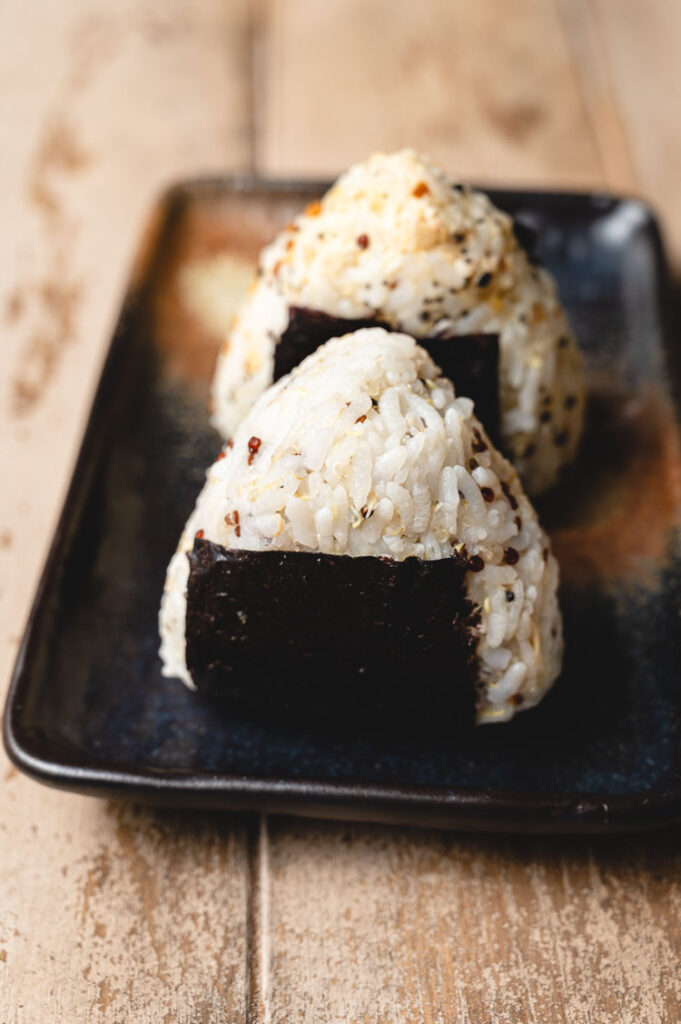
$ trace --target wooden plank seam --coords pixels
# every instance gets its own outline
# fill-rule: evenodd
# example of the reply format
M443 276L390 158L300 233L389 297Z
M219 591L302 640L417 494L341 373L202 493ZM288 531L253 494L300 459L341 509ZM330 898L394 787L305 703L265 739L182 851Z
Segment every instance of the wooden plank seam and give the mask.
M246 966L247 982L245 1024L270 1024L269 978L270 966L270 908L268 816L262 813L250 824L248 836L248 868Z

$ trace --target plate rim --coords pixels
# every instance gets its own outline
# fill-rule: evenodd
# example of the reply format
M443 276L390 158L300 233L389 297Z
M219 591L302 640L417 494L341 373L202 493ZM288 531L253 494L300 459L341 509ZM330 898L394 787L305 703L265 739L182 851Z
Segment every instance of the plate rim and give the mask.
M128 321L133 318L140 301L145 267L186 200L197 193L287 195L320 194L330 185L327 180L298 178L276 179L247 174L195 176L172 183L163 190L153 204L134 257L128 283L94 394L64 500L28 614L10 680L3 716L3 742L11 763L32 779L59 789L90 795L132 799L148 803L201 806L329 818L495 832L581 833L622 832L661 828L681 821L681 787L653 789L636 794L605 794L589 792L530 793L516 790L439 787L282 778L188 771L184 774L154 769L131 769L46 757L32 748L31 737L17 722L23 698L31 687L26 655L46 613L50 589L69 544L81 493L87 490L85 468L98 445L97 426ZM527 199L604 208L634 203L651 235L660 285L666 289L671 276L658 220L649 205L638 197L594 190L506 189L484 188L488 194L513 201ZM667 307L664 294L656 296L663 334Z
M581 833L628 832L664 828L681 821L681 792L661 788L637 795L615 795L596 793L529 793L518 790L461 788L330 781L307 778L301 780L193 771L175 773L151 768L130 770L117 767L47 759L32 751L28 742L17 737L10 714L5 716L3 739L11 762L29 777L54 788L99 797L108 796L155 804L218 807L228 810L240 810L398 824L419 825L492 832Z

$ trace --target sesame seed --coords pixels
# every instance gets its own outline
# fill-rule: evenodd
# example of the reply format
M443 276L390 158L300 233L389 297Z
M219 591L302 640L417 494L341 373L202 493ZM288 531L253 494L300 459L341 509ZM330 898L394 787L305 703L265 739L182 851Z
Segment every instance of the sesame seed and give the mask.
M514 548L509 546L504 551L504 555L503 559L504 563L510 566L515 565L519 559L519 555L518 551Z
M511 491L508 485L505 481L501 481L500 484L502 491L507 499L512 510L516 510L518 508L518 504L517 500Z
M476 453L480 453L487 450L488 446L482 438L480 431L476 428L473 429L474 440L472 444L472 450Z
M248 442L248 450L249 454L248 459L248 465L252 465L255 456L259 450L261 445L261 439L253 435Z

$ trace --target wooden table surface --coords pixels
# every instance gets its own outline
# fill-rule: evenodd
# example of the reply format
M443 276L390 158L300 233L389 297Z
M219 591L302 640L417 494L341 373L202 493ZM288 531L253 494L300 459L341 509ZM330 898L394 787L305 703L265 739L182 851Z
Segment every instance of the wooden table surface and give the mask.
M0 0L0 107L3 132L0 187L0 418L0 681L8 678L38 574L54 527L139 234L152 200L168 181L197 173L249 168L268 174L333 174L373 149L411 144L431 153L459 177L504 184L591 187L640 192L660 211L674 258L681 258L681 117L681 4L676 0L213 0ZM486 837L308 821L140 809L48 790L18 774L0 753L0 1022L377 1022L640 1024L681 1021L681 833L598 839Z

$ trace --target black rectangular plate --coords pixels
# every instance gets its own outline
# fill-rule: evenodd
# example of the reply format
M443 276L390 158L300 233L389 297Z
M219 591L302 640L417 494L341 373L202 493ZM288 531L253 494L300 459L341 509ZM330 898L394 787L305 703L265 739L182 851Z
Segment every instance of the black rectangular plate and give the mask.
M380 731L349 722L285 721L228 709L160 676L156 617L166 565L219 442L208 423L207 386L219 341L187 304L184 269L223 253L252 262L260 246L307 200L321 193L321 184L272 184L242 179L192 182L170 190L153 217L98 390L71 486L17 660L5 714L5 743L14 764L38 780L80 792L170 803L477 829L527 831L598 831L650 827L681 819L681 717L680 668L681 557L678 524L681 466L672 353L666 343L673 306L658 230L647 208L635 200L583 195L493 192L495 202L539 228L538 257L555 275L586 355L591 393L589 424L581 459L560 488L539 504L561 564L567 652L563 675L543 705L506 724L464 733Z

